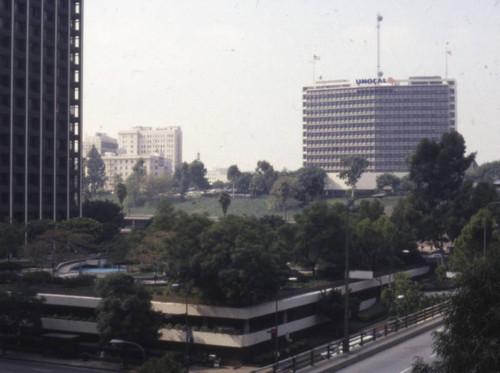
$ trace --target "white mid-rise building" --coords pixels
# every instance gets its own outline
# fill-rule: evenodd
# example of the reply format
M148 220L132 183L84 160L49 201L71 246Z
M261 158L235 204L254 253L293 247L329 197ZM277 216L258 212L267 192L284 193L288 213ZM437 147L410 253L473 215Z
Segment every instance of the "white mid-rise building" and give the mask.
M106 182L105 189L112 190L115 186L116 175L120 175L122 180L125 181L132 173L134 167L138 161L142 159L144 162L144 166L148 175L158 176L166 174L171 175L173 171L172 170L171 160L167 159L162 155L157 154L143 155L139 155L121 154L117 155L113 153L106 153L102 158L105 165L106 174L107 178Z
M120 131L118 134L118 145L120 149L124 149L128 155L141 155L158 154L166 159L171 160L171 170L169 175L172 175L175 168L181 164L182 160L182 132L180 127L167 127L154 129L151 127L138 126L126 131Z

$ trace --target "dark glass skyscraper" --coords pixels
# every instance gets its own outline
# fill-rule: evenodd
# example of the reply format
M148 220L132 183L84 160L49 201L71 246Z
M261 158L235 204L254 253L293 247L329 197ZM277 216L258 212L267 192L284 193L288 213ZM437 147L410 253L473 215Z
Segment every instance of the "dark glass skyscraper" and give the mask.
M303 165L319 167L330 173L341 171L340 160L351 155L366 158L370 163L368 171L378 173L407 172L406 158L423 138L439 141L443 133L456 129L456 82L452 79L442 79L438 77L414 77L407 80L383 79L358 79L355 84L344 81L327 81L303 88Z
M80 215L81 205L80 195L82 168L81 148L82 114L82 52L83 0L0 0L0 218L10 217L20 222L39 219L63 220Z

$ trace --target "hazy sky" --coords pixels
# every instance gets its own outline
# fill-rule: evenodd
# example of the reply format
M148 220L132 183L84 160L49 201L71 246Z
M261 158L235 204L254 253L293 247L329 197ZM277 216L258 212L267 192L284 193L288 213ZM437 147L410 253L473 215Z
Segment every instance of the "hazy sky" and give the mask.
M92 135L99 130L115 137L119 131L139 125L156 127L181 126L183 133L183 160L191 162L199 151L206 167L227 167L234 163L244 170L253 170L258 160L267 159L278 170L285 168L292 170L301 167L301 91L303 86L313 83L313 54L321 57L315 64L315 75L324 79L346 79L367 78L376 76L376 15L381 13L381 65L385 76L400 79L421 75L445 75L445 49L447 44L452 54L448 59L448 77L458 79L458 131L465 136L468 152L476 151L478 163L500 159L500 0L401 0L395 1L315 0L86 0L84 4L84 134Z

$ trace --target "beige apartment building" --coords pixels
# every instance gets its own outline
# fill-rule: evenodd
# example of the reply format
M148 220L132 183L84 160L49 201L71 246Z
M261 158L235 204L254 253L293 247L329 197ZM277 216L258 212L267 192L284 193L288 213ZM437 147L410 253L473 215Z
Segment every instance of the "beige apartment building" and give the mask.
M120 175L123 181L132 174L135 165L141 158L144 162L144 166L146 169L147 175L152 175L157 176L165 174L169 175L173 173L172 169L171 160L167 159L163 156L158 154L142 155L137 155L106 153L102 158L105 165L107 179L104 189L112 190L115 186L116 175Z
M127 155L142 155L157 154L165 159L171 160L171 165L169 175L172 175L176 167L180 165L182 161L182 132L180 127L167 127L154 129L151 127L138 126L126 131L120 131L118 134L118 147L125 150Z

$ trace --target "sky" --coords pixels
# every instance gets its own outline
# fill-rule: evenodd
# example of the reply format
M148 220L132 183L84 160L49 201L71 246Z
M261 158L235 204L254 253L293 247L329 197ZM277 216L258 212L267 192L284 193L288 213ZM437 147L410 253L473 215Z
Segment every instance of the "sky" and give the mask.
M500 159L498 152L500 140L500 0L392 0L119 0L86 0L84 4L83 101L83 120L84 136L102 132L117 138L118 131L138 126L162 127L181 126L183 134L183 160L189 162L195 160L198 153L207 168L226 167L236 163L241 170L254 170L258 160L268 160L276 170L301 168L302 115L302 88L321 76L323 80L369 78L377 76L377 13L383 17L380 30L381 69L386 77L405 79L411 76L446 76L446 49L452 53L448 57L448 77L457 79L457 129L464 136L468 152L477 152L476 160L479 164ZM313 62L313 54L321 59Z

